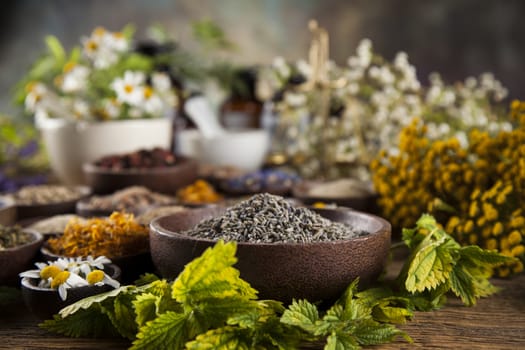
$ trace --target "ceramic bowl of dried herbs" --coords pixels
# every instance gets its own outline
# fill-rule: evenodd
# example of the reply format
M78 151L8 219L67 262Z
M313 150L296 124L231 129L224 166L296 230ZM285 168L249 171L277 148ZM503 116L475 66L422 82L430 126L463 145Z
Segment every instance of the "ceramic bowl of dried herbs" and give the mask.
M113 263L122 268L122 274L121 278L124 283L131 283L145 272L153 272L153 268L149 248L148 228L138 222L133 214L121 212L114 212L108 217L93 217L88 219L76 218L70 221L63 232L55 236L49 237L40 250L41 255L46 259L52 261L61 258L84 258L88 256L98 257L105 256L111 259Z
M0 285L18 285L18 273L25 270L31 263L37 253L43 242L43 235L36 231L22 228L17 226L4 226L0 225Z
M373 282L382 271L390 246L391 228L388 222L374 215L347 209L312 209L293 205L282 197L264 193L255 195L230 207L216 207L192 209L155 219L150 225L150 247L154 265L163 277L174 280L186 264L199 255L207 248L213 246L217 240L236 241L238 262L236 266L244 279L259 291L259 298L279 300L287 304L294 298L299 299L304 298L314 302L328 302L336 300L356 277L360 277L362 286Z
M84 164L82 169L87 183L95 194L110 194L127 187L134 186L142 186L152 191L167 194L174 195L177 190L192 183L197 178L198 164L196 160L188 157L176 155L167 150L157 148L150 150L144 149L131 153L105 156L93 162Z
M13 225L16 221L16 208L14 200L12 198L5 196L0 196L0 225L6 225L4 226Z
M70 186L50 184L44 184L42 185L34 185L26 186L9 195L14 201L17 209L17 221L26 220L32 218L39 218L70 213L74 213L76 209L76 202L90 194L90 189L85 186Z

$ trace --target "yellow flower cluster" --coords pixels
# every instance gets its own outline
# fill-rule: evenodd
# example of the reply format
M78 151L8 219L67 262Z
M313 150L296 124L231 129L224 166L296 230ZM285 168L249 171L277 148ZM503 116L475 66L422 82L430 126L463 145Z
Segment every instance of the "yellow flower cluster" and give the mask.
M522 212L525 202L525 102L514 101L511 106L511 118L518 124L512 131L503 131L494 136L478 130L472 130L468 136L469 147L462 147L457 139L431 141L426 136L426 126L419 120L415 120L400 133L399 154L392 156L383 151L371 164L372 178L379 197L379 203L385 217L390 220L394 228L410 227L423 212L430 212L463 244L477 244L486 249L496 249L507 255L524 258L525 217ZM500 268L497 272L501 277L523 271L523 264L518 262Z
M460 244L476 244L486 249L497 250L507 256L519 257L524 255L525 249L523 238L525 234L525 214L521 208L517 208L512 204L519 202L512 184L504 185L504 181L497 181L495 185L483 192L477 189L470 195L469 209L460 216L456 215L450 217L446 225L447 232L452 232ZM497 275L505 277L511 274L522 272L524 267L523 262L519 260L496 269Z

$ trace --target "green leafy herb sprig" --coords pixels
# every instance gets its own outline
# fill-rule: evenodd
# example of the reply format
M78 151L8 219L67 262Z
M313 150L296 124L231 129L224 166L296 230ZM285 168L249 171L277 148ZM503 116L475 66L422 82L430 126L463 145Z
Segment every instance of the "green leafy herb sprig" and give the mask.
M236 262L236 243L220 241L186 266L183 272L172 283L149 275L136 285L125 286L107 293L84 299L61 310L59 314L41 324L43 328L72 337L98 337L116 335L130 339L133 349L293 349L309 344L324 345L324 349L359 349L364 346L386 343L401 338L411 343L411 338L395 326L412 318L416 309L421 311L437 309L444 305L446 295L450 290L469 306L474 305L477 299L498 291L488 280L493 267L512 259L474 246L462 247L436 223L433 217L423 214L414 229L403 230L403 242L409 247L410 255L395 281L382 281L377 288L358 291L358 278L351 283L339 300L326 310L306 300L295 300L286 308L278 301L257 299L257 291L241 278L238 270L233 267Z

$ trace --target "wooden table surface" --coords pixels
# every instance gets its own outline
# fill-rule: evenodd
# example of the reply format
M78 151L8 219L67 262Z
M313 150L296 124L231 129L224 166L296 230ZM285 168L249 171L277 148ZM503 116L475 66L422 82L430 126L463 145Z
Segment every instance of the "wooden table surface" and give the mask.
M475 307L465 307L453 296L449 297L449 301L446 307L434 312L417 312L413 320L399 327L410 335L414 341L413 345L401 340L394 343L373 347L373 349L470 349L492 349L496 350L511 349L525 349L525 273L511 279L505 280L495 279L492 283L504 289L497 294L480 300ZM39 321L31 316L24 308L23 303L0 311L0 349L126 349L131 344L126 340L77 339L64 337L49 333L37 326Z

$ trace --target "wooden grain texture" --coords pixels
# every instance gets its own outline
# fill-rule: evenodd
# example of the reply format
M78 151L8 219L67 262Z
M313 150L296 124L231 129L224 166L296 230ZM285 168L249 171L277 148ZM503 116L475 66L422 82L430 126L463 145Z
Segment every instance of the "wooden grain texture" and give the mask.
M372 349L451 349L455 350L478 349L510 350L525 349L525 273L512 279L506 280L495 279L493 283L503 288L501 292L488 298L481 299L475 307L464 307L455 297L450 297L446 307L440 310L432 312L418 312L412 321L399 327L413 337L414 343L410 344L402 340L389 344L372 347ZM74 339L55 335L38 328L38 321L29 314L22 305L15 305L9 309L0 310L0 349L126 349L131 344L127 341L118 339Z

